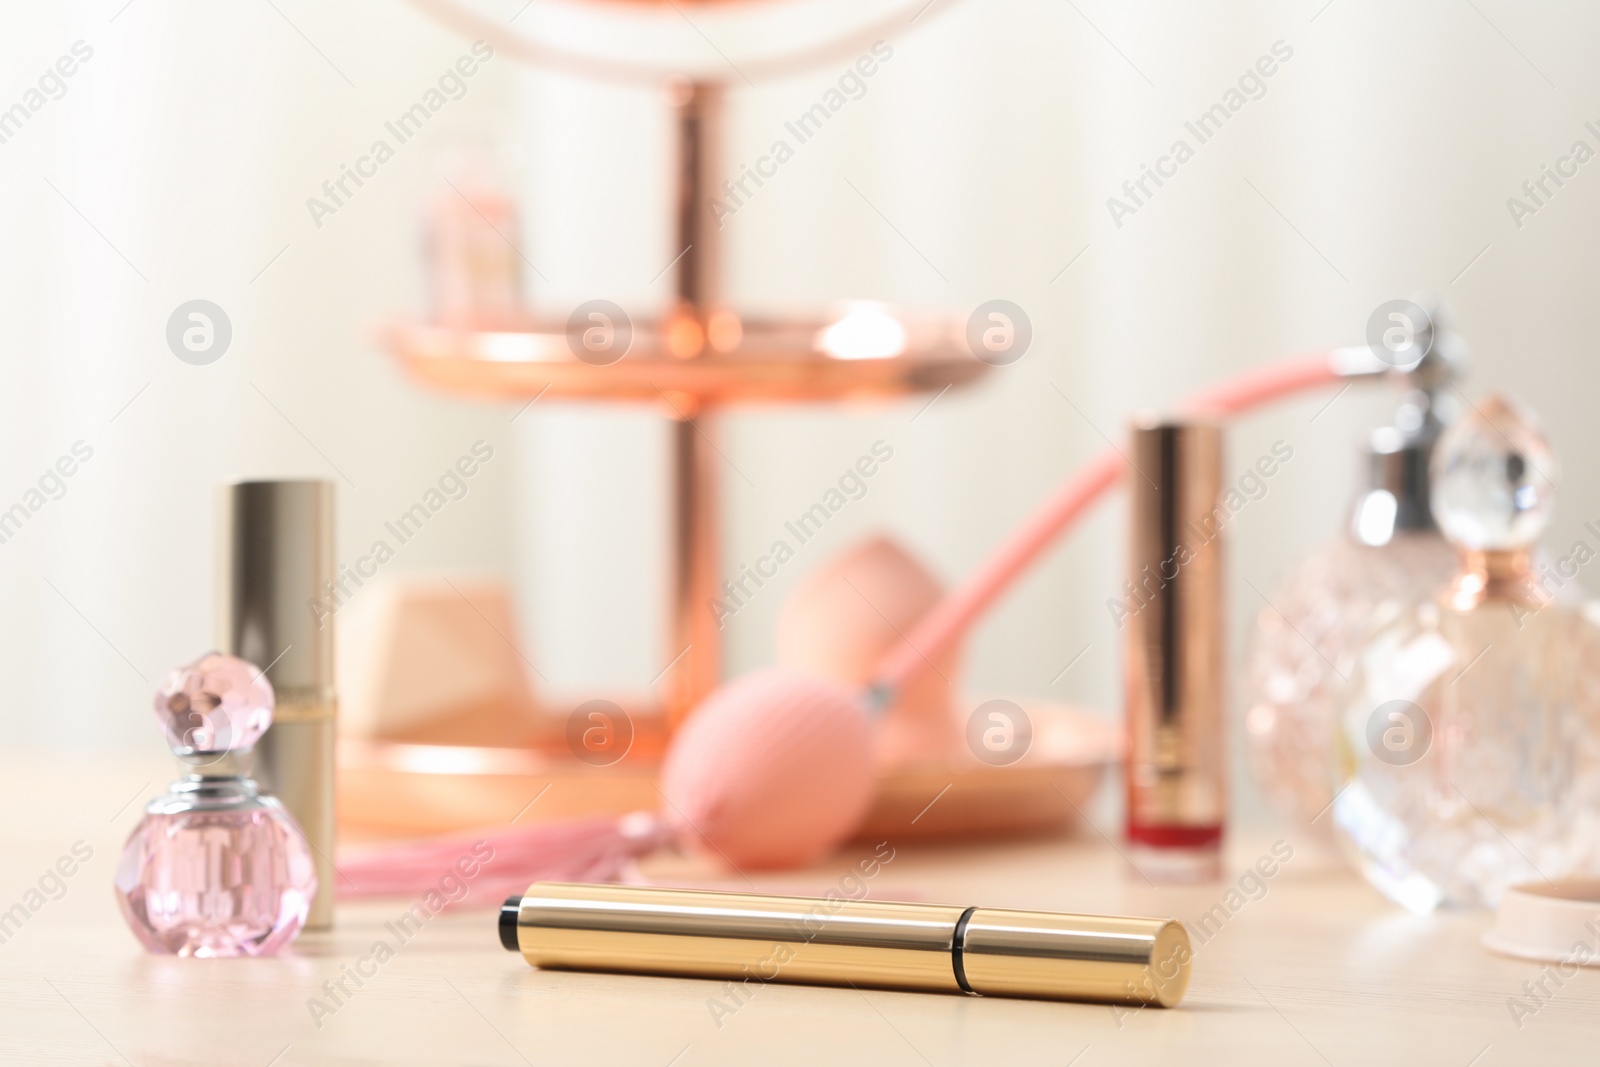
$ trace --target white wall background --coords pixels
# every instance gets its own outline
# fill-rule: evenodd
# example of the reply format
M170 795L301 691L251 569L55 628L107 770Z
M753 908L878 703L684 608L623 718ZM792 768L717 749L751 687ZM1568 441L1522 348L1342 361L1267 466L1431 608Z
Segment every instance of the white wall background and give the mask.
M534 300L558 315L594 295L646 307L668 284L651 280L672 257L664 196L665 113L654 95L521 68L502 53L337 215L315 227L304 203L470 45L396 0L217 4L113 0L7 9L0 17L0 109L81 38L95 55L0 153L0 507L10 506L79 438L95 456L0 552L0 739L13 746L154 745L145 709L154 679L212 639L214 483L232 476L320 475L340 479L340 555L352 559L479 437L496 445L496 461L389 566L393 573L442 569L518 573L530 610L529 654L564 692L645 684L661 667L662 441L652 416L540 405L532 411L434 396L405 380L371 336L374 322L423 305L417 215L443 152L466 146L490 152L521 196ZM896 459L728 628L727 670L767 663L784 589L829 554L878 529L894 533L952 581L1140 406L1151 406L1276 353L1357 340L1377 303L1429 287L1453 302L1476 359L1470 391L1511 387L1542 413L1568 465L1553 541L1564 546L1599 511L1595 249L1600 163L1590 163L1519 230L1505 201L1580 138L1600 150L1600 77L1588 56L1600 11L1572 0L1532 7L1503 0L1200 5L1038 0L938 0L913 26L889 36L895 57L729 224L731 290L742 301L771 307L861 296L958 310L1001 296L1027 309L1036 335L1026 359L913 419L922 401L861 410L750 410L725 419L723 449L748 479L725 472L725 561L750 561L876 438L892 442ZM1120 568L1120 510L1113 503L1049 558L973 637L969 684L1116 707L1117 638L1104 605ZM1389 398L1352 391L1312 424L1326 397L1290 404L1240 426L1230 445L1239 464L1286 439L1296 458L1239 520L1231 553L1237 631L1259 605L1244 579L1265 588L1343 520L1357 431L1384 414ZM1104 203L1281 39L1294 57L1147 205L1116 228ZM837 77L845 62L733 92L729 159L752 160ZM233 348L208 368L179 363L162 336L172 308L197 296L218 302L233 319ZM725 48L759 31L687 8ZM522 0L483 8L508 21Z

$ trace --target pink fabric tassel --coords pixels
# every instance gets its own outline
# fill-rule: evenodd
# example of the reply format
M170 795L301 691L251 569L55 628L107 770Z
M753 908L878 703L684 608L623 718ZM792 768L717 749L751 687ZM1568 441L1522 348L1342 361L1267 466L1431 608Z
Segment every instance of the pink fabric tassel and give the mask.
M627 880L634 861L667 843L671 837L652 814L638 813L619 819L596 819L533 826L378 847L342 856L337 866L338 894L341 899L392 897L423 898L433 892L443 899L445 907L496 907L508 896L522 893L535 881L601 882Z

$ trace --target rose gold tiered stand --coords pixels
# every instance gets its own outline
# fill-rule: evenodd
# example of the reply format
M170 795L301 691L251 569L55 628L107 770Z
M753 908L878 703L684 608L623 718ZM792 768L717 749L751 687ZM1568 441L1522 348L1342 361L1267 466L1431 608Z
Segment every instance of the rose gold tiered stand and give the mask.
M410 374L433 389L493 400L580 400L653 405L673 423L674 510L673 667L664 678L659 707L627 709L636 735L630 754L613 767L595 768L571 759L561 746L507 737L505 748L399 743L346 744L341 753L341 804L350 825L368 834L435 832L498 821L550 785L563 785L527 821L654 808L656 768L668 731L719 683L720 641L709 603L719 595L716 500L721 456L715 447L717 411L737 404L829 402L933 394L972 382L989 368L968 348L965 316L916 315L876 303L844 303L830 312L773 319L744 316L721 299L718 225L708 203L721 187L721 117L727 68L689 72L589 55L519 34L454 0L412 0L442 21L521 60L604 79L663 85L676 119L675 248L673 296L663 314L639 321L596 320L585 311L568 322L531 321L514 330L467 332L413 321L388 325L384 340ZM867 832L912 836L1029 831L1062 826L1087 797L1116 753L1115 737L1069 708L1031 707L1043 741L1015 767L989 767L962 753L951 762L885 770ZM803 44L786 56L742 62L737 74L757 77L802 69L905 28L923 5L914 2L826 44ZM632 332L624 353L590 350L583 331L595 323Z
M666 657L683 654L663 682L662 704L670 727L717 685L720 675L718 631L709 604L719 596L716 507L720 457L716 449L715 412L724 407L765 402L822 402L903 396L967 384L988 368L966 347L964 318L914 316L879 304L843 304L835 313L764 320L743 316L721 299L719 222L710 207L725 177L721 164L723 87L719 82L667 78L665 91L675 116L677 160L672 174L676 260L672 301L660 318L635 322L580 314L574 322L528 322L522 330L469 333L425 324L399 323L388 327L385 340L411 374L433 388L491 399L580 400L652 404L673 422L674 507L673 644ZM469 10L430 0L422 6L477 34L494 34L496 46L540 63L552 57L499 27L479 24ZM580 68L607 78L663 79L660 71L604 66L572 59ZM586 346L586 331L598 322L611 334L599 351ZM616 338L632 333L624 353Z

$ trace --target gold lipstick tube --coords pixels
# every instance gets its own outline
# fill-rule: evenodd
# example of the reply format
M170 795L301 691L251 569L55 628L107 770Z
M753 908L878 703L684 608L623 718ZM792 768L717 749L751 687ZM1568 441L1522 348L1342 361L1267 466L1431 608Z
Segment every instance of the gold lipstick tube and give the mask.
M1188 986L1191 949L1186 929L1176 920L1083 915L866 900L806 898L627 886L539 882L505 903L499 917L501 943L538 968L708 978L761 983L780 982L1162 1006L1176 1006Z
M318 885L304 928L310 931L332 927L336 875L332 865L335 828L334 786L336 705L333 656L333 623L326 605L334 575L333 485L325 480L249 481L225 485L222 490L218 632L219 649L262 667L277 696L273 723L255 748L253 776L288 809L312 847Z
M1198 420L1162 420L1145 416L1135 421L1130 437L1128 478L1130 538L1125 607L1119 618L1125 641L1127 835L1131 862L1152 881L1201 881L1218 877L1226 806L1224 728L1225 625L1222 545L1230 515L1222 500L1222 433L1217 426Z

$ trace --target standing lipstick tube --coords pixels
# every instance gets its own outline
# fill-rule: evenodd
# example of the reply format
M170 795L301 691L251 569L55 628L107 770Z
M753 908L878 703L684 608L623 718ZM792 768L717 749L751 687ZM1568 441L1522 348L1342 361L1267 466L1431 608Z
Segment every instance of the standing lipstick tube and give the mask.
M222 487L218 629L219 649L262 668L277 697L273 723L255 747L254 777L287 808L311 846L318 884L303 929L326 929L332 926L336 875L332 865L335 828L335 713L333 621L325 606L334 576L333 484L322 480L237 482Z
M754 985L783 982L1174 1007L1182 999L1189 980L1191 945L1182 923L1169 919L1084 915L839 898L807 898L631 886L540 882L506 901L499 918L500 942L538 968L723 979Z
M1224 723L1224 608L1222 534L1229 515L1221 499L1222 435L1218 426L1202 421L1139 417L1131 430L1127 484L1130 496L1129 578L1124 588L1126 751L1126 827L1132 863L1151 881L1201 881L1218 878L1226 805Z

